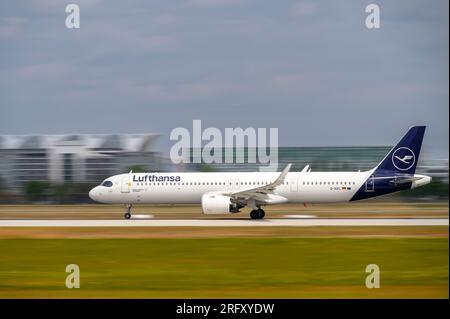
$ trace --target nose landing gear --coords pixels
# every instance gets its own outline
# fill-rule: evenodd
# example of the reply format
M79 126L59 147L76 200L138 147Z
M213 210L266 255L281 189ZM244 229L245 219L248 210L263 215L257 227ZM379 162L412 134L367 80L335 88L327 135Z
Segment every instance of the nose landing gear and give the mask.
M131 210L132 206L131 204L127 204L126 207L127 209L125 215L124 213L124 218L126 219L130 219L131 217Z
M263 219L265 215L265 213L263 209L259 208L258 209L252 210L250 213L250 218L253 219Z

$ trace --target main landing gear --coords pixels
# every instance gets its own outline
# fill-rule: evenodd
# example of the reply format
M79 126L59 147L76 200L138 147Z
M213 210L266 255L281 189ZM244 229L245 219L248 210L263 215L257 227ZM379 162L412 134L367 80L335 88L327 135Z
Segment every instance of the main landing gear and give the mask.
M258 209L252 210L250 213L251 220L252 219L263 219L265 215L265 213L263 209L259 208Z
M126 219L130 219L131 217L131 210L132 206L131 204L127 204L126 207L127 209L125 215L124 213L124 218Z

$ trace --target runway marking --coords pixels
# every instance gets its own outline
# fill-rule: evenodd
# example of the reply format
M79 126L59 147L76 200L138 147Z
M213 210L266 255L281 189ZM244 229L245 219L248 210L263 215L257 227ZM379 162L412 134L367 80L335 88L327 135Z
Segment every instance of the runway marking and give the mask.
M299 218L297 219L304 218L315 218L318 216L314 215L285 215L282 217L289 218Z
M146 214L138 215L137 214L135 215L133 214L131 218L134 219L149 219L154 218L154 215L150 215Z
M0 220L0 227L302 227L325 226L449 226L449 220L445 218L435 219L415 219L413 218L393 219L322 219L270 219L258 220L236 219L166 219L126 220Z

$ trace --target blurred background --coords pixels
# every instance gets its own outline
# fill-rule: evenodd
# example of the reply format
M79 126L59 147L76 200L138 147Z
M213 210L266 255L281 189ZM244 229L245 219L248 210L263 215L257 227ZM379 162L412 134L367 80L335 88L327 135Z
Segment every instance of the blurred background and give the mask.
M0 1L0 203L88 203L88 189L110 175L132 171L250 171L260 169L256 164L203 164L173 165L169 159L170 133L176 127L191 128L193 119L200 119L205 127L226 128L279 128L279 168L291 161L295 172L310 164L313 171L370 169L381 160L391 146L413 125L428 125L417 172L434 177L430 185L381 199L397 201L409 196L417 200L443 200L448 198L449 68L448 0L435 0L427 2L417 0L377 1L380 11L380 29L368 29L365 24L368 1L353 0L343 2L288 0L281 3L267 0L197 0L112 2L104 0L73 0L80 8L80 29L68 29L65 25L67 4L58 0ZM236 149L236 156L241 157L256 150ZM192 150L192 157L200 150Z
M154 133L142 134L80 135L0 135L0 203L91 203L88 194L89 189L111 175L125 173L130 171L137 172L196 171L208 172L217 171L258 171L261 164L247 163L249 153L258 151L257 149L240 148L234 149L234 163L213 164L193 163L192 158L198 156L202 149L189 149L191 163L173 164L168 154L157 150L154 145L160 135ZM366 170L374 167L390 150L390 146L330 147L280 147L278 151L279 169L290 163L294 164L291 171L299 171L306 165L310 165L313 171L347 171ZM381 200L399 200L412 198L416 201L448 200L448 158L432 158L425 153L420 156L417 172L433 177L432 183L427 186L381 198Z

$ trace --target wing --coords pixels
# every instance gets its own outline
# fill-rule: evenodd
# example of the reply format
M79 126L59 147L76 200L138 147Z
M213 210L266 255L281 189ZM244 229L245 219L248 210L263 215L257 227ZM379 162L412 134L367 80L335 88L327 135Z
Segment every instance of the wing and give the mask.
M279 185L283 184L286 176L291 168L292 164L288 164L283 170L275 181L269 184L265 185L255 188L237 192L231 193L230 196L236 200L246 200L253 199L261 201L267 201L269 198L269 194L273 194L273 192Z

